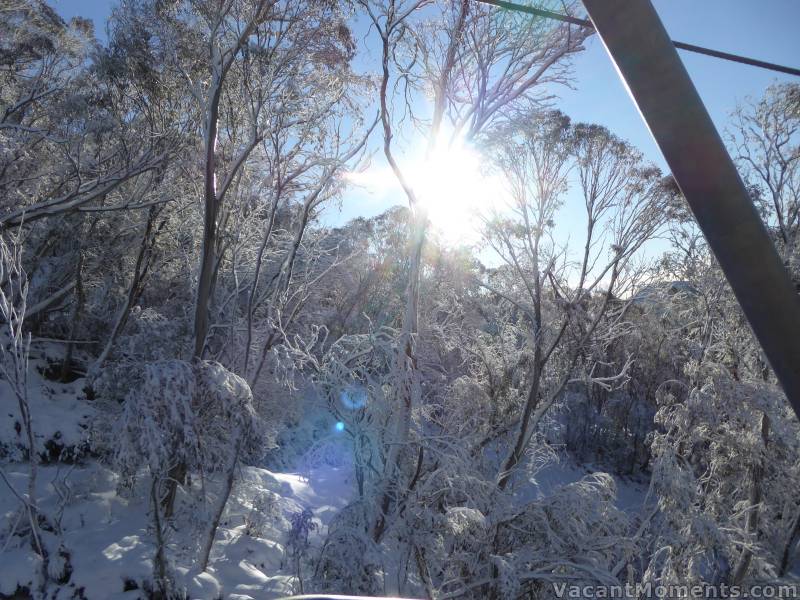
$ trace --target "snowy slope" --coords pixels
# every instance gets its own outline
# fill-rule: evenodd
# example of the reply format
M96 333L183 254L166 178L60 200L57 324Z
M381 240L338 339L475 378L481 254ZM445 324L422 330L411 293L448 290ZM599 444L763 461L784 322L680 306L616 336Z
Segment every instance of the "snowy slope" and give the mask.
M517 488L516 493L519 502L525 502L545 497L551 495L558 487L579 481L588 474L606 471L589 464L583 465L577 465L569 456L562 456L559 460L546 465L531 476ZM611 474L616 485L616 504L617 508L629 513L635 513L639 511L645 501L649 482Z
M307 480L298 474L274 473L254 467L245 467L229 503L218 533L207 573L192 572L186 565L194 563L199 529L183 522L177 530L188 534L181 537L175 532L169 542L175 553L174 576L191 598L274 598L295 592L292 567L286 559L285 543L288 527L287 517L305 508L312 508L318 525L317 536L324 536L329 519L349 500L349 473L333 468L314 471ZM140 481L134 494L118 494L118 475L96 462L81 467L45 466L39 470L39 506L50 515L61 513L60 522L70 575L58 598L84 597L88 600L146 598L143 585L152 578L154 547L149 505L144 502L148 482ZM7 525L2 542L5 547L2 557L4 567L0 576L0 594L10 595L19 587L32 588L36 579L37 564L29 547L17 545L6 533L18 520L20 503L7 488L0 492L0 514ZM246 522L256 495L266 490L276 494L278 514L257 537L246 532ZM26 465L18 464L5 469L9 480L17 490L24 490L27 484ZM62 511L57 489L69 489ZM216 483L207 481L210 488Z
M86 454L90 442L110 433L109 423L92 423L98 412L86 395L84 378L64 383L52 379L64 354L61 345L47 344L33 347L29 365L27 387L37 451L44 463L38 468L37 504L61 532L43 532L51 559L51 571L64 582L58 598L146 598L145 586L152 580L155 545L148 479L143 473L132 490L125 488L117 473ZM168 540L174 578L191 598L271 598L295 593L296 580L284 546L292 515L311 508L317 526L312 535L312 543L318 543L333 515L349 501L353 487L348 469L321 465L298 473L275 473L255 467L242 467L218 531L207 573L192 572L188 566L195 564L213 500L221 483L208 474L194 486L206 485L207 505L191 504L203 493L183 494L177 516L187 522L176 522ZM4 460L3 472L8 483L0 483L0 561L0 595L11 595L20 588L36 589L39 560L22 538L28 524L18 497L27 492L28 469L18 404L10 383L0 379L0 447ZM272 498L267 516L261 515L253 506L264 497ZM254 532L253 520L262 521Z
M75 458L73 450L85 447L98 426L91 423L97 412L86 396L83 378L67 383L52 381L43 375L48 366L58 362L59 348L50 346L32 359L29 377L29 396L38 452L50 462L39 467L36 502L58 530L43 533L51 558L51 574L63 582L56 598L115 599L147 598L146 587L152 583L155 541L149 478L142 472L132 488L126 487L116 472L80 451L76 465L56 461ZM308 508L316 525L308 539L312 546L320 547L333 517L353 498L355 488L352 474L343 455L332 461L302 461L301 472L276 472L252 466L241 468L215 539L207 572L199 573L194 569L213 503L221 486L221 475L205 474L203 480L191 482L197 489L181 495L174 525L166 532L172 577L190 598L205 599L229 598L238 600L274 598L299 592L294 565L287 542L293 516ZM19 449L26 446L18 430L18 405L7 382L0 381L0 441L4 442L7 464L2 468L9 485L0 483L0 561L0 594L10 595L21 589L35 589L39 566L35 555L21 537L27 525L17 495L23 496L27 488L28 468ZM550 495L559 487L573 483L596 470L562 457L519 480L514 490L520 504ZM618 507L629 512L637 512L646 494L647 484L615 477Z
M37 450L46 460L67 460L82 452L89 440L90 423L95 413L91 403L87 401L84 389L86 382L82 377L66 383L49 379L43 375L49 370L58 371L64 352L63 344L34 345L32 348L27 378L27 393ZM10 384L0 377L0 448L3 453L17 459L21 458L20 449L28 447L22 430L17 399ZM0 343L5 343L6 339L0 337Z

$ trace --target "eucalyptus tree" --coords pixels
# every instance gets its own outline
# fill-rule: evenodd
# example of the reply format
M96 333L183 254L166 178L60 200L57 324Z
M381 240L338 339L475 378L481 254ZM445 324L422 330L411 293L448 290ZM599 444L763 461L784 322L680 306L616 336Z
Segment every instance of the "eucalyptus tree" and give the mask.
M203 232L198 239L199 267L196 283L192 356L199 366L207 356L222 360L231 369L238 369L251 388L259 381L272 349L306 305L309 289L321 275L308 265L325 263L313 256L320 248L309 242L307 233L323 205L342 191L342 173L361 157L369 127L362 127L358 100L363 84L349 69L354 49L341 7L335 4L311 2L185 0L176 2L127 0L115 14L118 40L125 41L129 51L122 54L147 56L160 67L156 79L188 101L179 119L186 123L186 160L176 160L169 169L185 207L183 219ZM124 315L137 291L155 230L146 224L130 291L119 320L124 326ZM174 463L169 473L164 515L170 517L177 485L185 480L188 463ZM201 196L200 211L185 199ZM232 477L235 459L227 466Z
M194 356L202 357L209 329L209 313L222 251L220 230L228 216L226 202L264 142L275 136L313 121L341 96L348 68L350 47L342 15L334 5L308 2L294 3L268 0L215 2L188 0L169 4L149 2L149 10L156 18L165 56L184 80L187 89L194 99L199 128L203 189L203 231L195 315Z
M760 99L743 104L736 109L729 134L729 140L741 171L749 183L754 187L768 223L775 233L778 246L786 262L791 268L796 281L798 276L798 233L800 229L800 86L792 83L772 85Z
M270 167L268 183L260 193L266 206L260 218L261 228L250 250L251 275L246 285L246 303L243 309L245 325L243 368L252 385L258 381L270 352L302 314L321 279L350 254L322 230L310 232L322 210L343 192L346 181L343 174L364 156L367 137L375 125L363 127L356 108L345 96L358 88L353 82L343 81L326 97L319 91L314 106L307 109L303 121L294 120L292 110L274 118L281 126L275 128L265 146L264 155ZM351 126L342 126L348 120Z
M406 472L408 480L386 522L405 551L404 573L415 572L431 597L517 597L546 583L571 580L597 584L619 583L619 573L635 553L634 544L618 534L631 525L613 506L613 484L602 475L565 487L551 497L526 499L515 496L514 483L531 477L552 458L547 419L554 407L599 386L610 391L624 386L633 357L621 352L621 362L609 365L610 348L632 330L627 311L640 274L635 255L663 226L666 205L675 189L631 147L599 126L573 125L562 114L537 111L507 121L482 137L482 147L507 182L506 201L486 210L482 241L496 264L488 268L452 257L445 269L436 269L437 282L426 282L426 328L418 336L416 358L422 374L425 401L415 415L420 425L415 437L417 459ZM563 215L580 216L585 234L578 244L570 246L556 231ZM571 183L576 185L577 195L568 194ZM570 539L564 547L557 539Z
M146 106L129 104L123 112L113 98L113 84L98 71L90 68L95 42L90 21L75 19L66 24L46 3L22 1L5 8L0 23L4 31L2 46L3 90L0 99L0 129L4 150L0 167L0 188L3 192L3 203L0 207L0 225L9 227L102 206L109 195L125 182L163 166L174 142L168 129L148 118Z
M25 234L24 262L31 279L27 326L42 334L64 338L66 342L60 376L69 377L76 340L105 343L108 351L125 323L128 309L122 309L118 319L104 292L112 281L126 278L128 244L108 244L109 239L128 239L130 231L144 225L143 217L158 211L173 198L163 193L166 168L181 146L184 121L180 94L173 93L175 86L158 86L158 68L142 48L141 41L113 34L109 47L101 47L95 39L91 21L78 18L66 22L45 3L23 1L4 4L0 24L3 29L3 89L0 101L0 136L4 150L0 162L0 228L19 227ZM119 323L108 341L99 339L114 320ZM135 276L132 291L140 287Z
M637 273L631 258L664 224L666 203L674 190L656 168L646 165L640 153L602 127L570 124L568 119L557 112L512 124L498 136L497 163L509 183L508 206L496 211L486 224L485 241L501 260L504 267L481 283L486 289L517 309L524 322L524 350L530 354L525 360L527 390L519 413L513 416L512 448L504 461L497 479L501 488L506 486L544 415L573 383L612 387L625 380L629 361L617 366L617 372L600 372L610 344L626 332L624 297L635 291ZM580 213L585 232L579 249L559 240L555 229L566 200L570 171L574 171L582 200Z
M401 453L409 442L412 412L421 403L420 377L416 363L415 339L419 330L419 301L422 254L429 225L426 204L437 202L437 198L427 198L403 164L403 150L398 145L400 123L411 122L424 140L426 161L433 161L436 154L460 144L469 143L505 120L516 111L541 103L546 97L546 84L565 83L568 79L568 58L581 49L587 34L585 30L504 11L499 11L464 0L437 5L423 0L358 0L380 47L378 76L380 84L379 97L384 156L407 199L413 216L410 231L409 269L396 363L393 437L386 450L379 512L374 525L374 538L380 539L385 529L386 517L397 497L401 476ZM419 108L425 95L431 99L430 111ZM575 6L569 5L563 8L570 12Z
M658 277L685 282L691 292L662 300L665 315L661 331L672 348L672 360L682 367L680 375L659 383L657 429L651 440L652 487L662 520L652 528L653 549L643 578L650 581L726 582L735 585L767 578L777 579L787 575L800 534L800 505L782 492L795 483L798 471L797 422L719 267L689 215L677 209L669 227L671 247L659 265ZM762 98L745 103L737 109L728 135L732 153L785 263L796 281L798 260L797 232L798 222L798 94L796 85L777 85L769 88Z
M747 581L784 577L795 554L800 527L800 505L783 491L796 484L798 471L797 422L721 271L705 243L686 244L694 228L676 223L678 243L660 264L659 278L682 281L687 291L658 298L661 315L655 332L663 338L671 361L680 367L674 375L657 377L652 383L657 384L655 428L650 440L652 478L651 491L658 503L659 521L650 525L651 548L644 580L664 582L724 582L738 586Z

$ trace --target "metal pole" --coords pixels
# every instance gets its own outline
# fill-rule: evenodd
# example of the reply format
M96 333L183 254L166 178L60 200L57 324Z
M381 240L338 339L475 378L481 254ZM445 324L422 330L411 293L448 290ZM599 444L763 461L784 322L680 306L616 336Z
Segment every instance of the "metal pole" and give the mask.
M650 0L583 0L589 16L664 156L676 180L785 392L796 414L800 417L800 299L730 157Z

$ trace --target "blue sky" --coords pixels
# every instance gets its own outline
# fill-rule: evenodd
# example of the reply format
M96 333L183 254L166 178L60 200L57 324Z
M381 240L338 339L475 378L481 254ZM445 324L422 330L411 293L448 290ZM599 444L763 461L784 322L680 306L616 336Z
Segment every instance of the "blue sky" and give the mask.
M673 39L800 68L800 37L797 33L797 25L800 21L800 0L654 0L655 5L669 33ZM561 88L556 106L576 121L600 123L635 145L652 161L662 168L667 166L598 39L593 36L587 43L587 49L574 59L574 90ZM772 82L797 79L790 76L681 51L681 56L719 130L723 131L736 104L748 97L759 98ZM326 218L337 224L354 216L378 214L392 204L405 202L398 188L388 192L374 193L355 190L345 196L340 213L330 211ZM93 18L99 38L104 38L105 23L114 4L113 0L54 0L53 4L64 17L78 15ZM571 221L572 211L567 206L564 217Z
M655 0L656 7L669 33L674 39L800 68L800 37L796 31L800 19L800 0ZM562 89L558 107L577 121L600 123L637 146L652 160L663 167L665 163L619 79L599 40L595 36L587 42L587 50L574 60L575 90ZM797 79L790 76L681 51L681 56L718 128L723 128L737 101L749 96L759 97L772 81ZM115 4L114 0L53 0L53 4L64 17L78 15L94 19L99 37L104 37L105 22Z
M800 0L656 0L655 5L670 35L673 39L772 62L800 68L800 38L797 33L797 26L800 21ZM587 51L575 59L576 90L563 92L560 108L575 120L596 122L606 126L620 136L629 140L662 168L666 166L657 148L615 71L599 40L593 37L587 44ZM774 80L788 81L799 78L695 54L681 51L680 55L718 129L723 129L737 103L748 96L759 97Z
M655 0L655 5L672 39L800 68L800 38L795 30L800 20L800 0ZM587 41L586 50L574 58L574 89L559 88L556 106L577 122L589 122L602 124L640 149L650 161L667 171L663 158L598 38L594 36ZM774 81L790 81L797 78L680 50L680 55L690 74L718 129L724 130L736 105L748 97L759 98ZM353 191L345 200L341 219L360 214L375 214L391 203L405 203L402 195L396 187L393 193L378 195ZM572 189L560 214L556 235L563 243L569 238L582 245L583 223L577 191ZM647 253L656 255L667 248L663 242L648 244Z

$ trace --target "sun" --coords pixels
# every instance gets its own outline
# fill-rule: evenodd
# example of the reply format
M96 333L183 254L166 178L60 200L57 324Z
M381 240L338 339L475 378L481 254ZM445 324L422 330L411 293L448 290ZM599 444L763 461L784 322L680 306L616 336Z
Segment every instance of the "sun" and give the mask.
M429 151L426 143L422 139L399 165L404 179L413 190L417 201L428 217L432 232L441 243L450 246L473 245L480 241L481 215L486 215L501 205L506 196L504 183L498 175L487 169L487 160L474 148L468 144L458 140L442 142ZM397 178L388 165L374 164L361 171L346 173L347 179L379 202L407 205L408 201ZM442 134L441 139L449 139Z
M476 150L461 142L440 144L417 161L409 170L409 179L419 202L426 212L431 224L443 241L451 245L470 245L479 240L479 215L485 213L487 209L495 205L502 192L502 185L497 177L487 172L486 162Z

